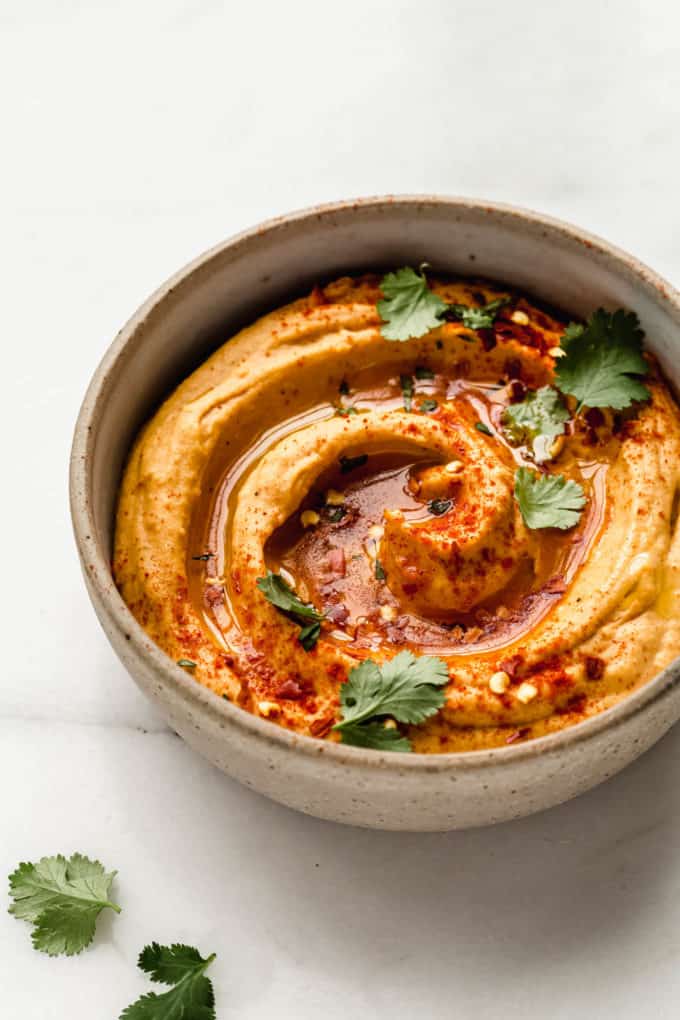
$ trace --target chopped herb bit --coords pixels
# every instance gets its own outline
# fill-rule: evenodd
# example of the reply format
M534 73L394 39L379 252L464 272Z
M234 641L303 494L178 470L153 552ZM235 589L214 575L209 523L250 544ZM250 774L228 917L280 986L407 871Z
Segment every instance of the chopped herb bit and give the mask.
M343 474L348 473L366 464L368 460L368 454L361 454L354 457L340 456L340 467Z
M358 414L357 409L353 406L345 408L341 407L336 408L335 412L335 416L345 417Z
M419 410L425 413L429 413L433 412L438 409L438 404L437 400L433 399L426 399L421 401L419 405Z
M447 513L453 505L452 500L448 499L433 499L428 504L428 509L434 516L441 516Z
M435 377L434 372L425 366L420 365L415 367L415 376L417 380L433 380Z
M492 327L499 312L510 301L510 297L503 297L494 300L478 308L459 304L451 304L447 306L446 318L460 321L468 329L477 330Z
M190 557L195 561L207 561L214 557L215 554L211 553L207 553L199 555Z
M375 567L374 572L376 580L383 581L386 579L386 574L384 569L379 559L376 558L375 563Z
M138 961L139 968L149 975L151 981L171 986L169 990L163 993L150 992L143 995L125 1009L121 1015L120 1020L187 1020L215 1020L215 1000L212 982L204 973L216 957L214 953L204 959L195 948L179 944L162 946L154 942L143 949Z
M318 621L309 624L301 628L298 638L300 643L307 652L311 651L315 647L320 635L321 625Z
M225 701L229 701L231 700L228 694L226 693L222 693L221 696Z
M586 500L583 488L579 484L560 475L539 476L527 468L521 467L516 471L514 493L524 522L529 529L556 528L563 530L571 529L579 522Z
M503 414L503 426L511 442L530 445L536 462L541 463L551 459L551 450L556 438L564 434L564 427L570 416L558 392L550 386L545 386L536 391L530 391L522 402L508 405Z
M389 273L381 280L380 288L385 297L377 303L377 310L383 322L381 333L387 340L402 341L423 336L432 329L441 324L441 316L446 310L447 304L429 289L424 272L419 273L411 268L405 267L395 272Z
M344 378L340 383L339 387L339 391L340 395L347 396L350 392L350 387L347 381Z
M63 954L69 956L80 953L94 938L96 922L101 911L108 907L120 914L122 908L109 900L109 893L116 871L107 873L101 863L76 853L67 860L64 856L43 857L36 863L21 863L9 878L10 894L14 901L8 911L17 918L33 923L32 941L34 948L51 956Z
M477 431L488 436L493 436L494 434L493 432L487 425L480 421L477 421L474 426Z
M643 334L637 315L620 309L610 314L600 307L590 318L585 326L573 323L568 326L561 341L561 348L566 354L558 360L555 371L555 384L561 392L574 396L578 400L577 415L583 407L608 407L619 410L626 408L636 401L647 401L650 396L649 390L637 377L644 376L649 369L642 353Z
M346 508L343 506L326 506L326 511L329 522L333 523L337 523L343 519L347 512Z
M196 668L197 664L196 662L187 658L182 658L176 661L178 666L190 669Z
M386 726L380 720L388 716L400 723L416 725L433 715L444 705L445 697L442 687L449 681L447 665L441 659L430 656L417 657L406 650L380 666L368 658L350 672L347 681L340 688L342 720L333 728L340 732L343 742L383 750L411 750L410 742L395 729Z
M412 409L412 401L414 390L414 385L413 378L409 375L403 374L399 376L401 390L403 397L403 405L405 410L410 412Z

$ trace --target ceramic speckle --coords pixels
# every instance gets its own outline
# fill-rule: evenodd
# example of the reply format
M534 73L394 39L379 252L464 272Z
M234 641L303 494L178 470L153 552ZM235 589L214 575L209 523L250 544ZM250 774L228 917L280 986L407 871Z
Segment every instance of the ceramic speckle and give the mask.
M662 736L680 716L680 662L609 711L546 738L493 750L432 756L376 753L295 734L237 708L199 685L149 640L117 593L110 571L114 509L121 469L136 430L170 389L236 329L321 279L343 272L428 261L444 272L479 274L515 285L581 316L599 305L635 309L647 334L647 342L677 391L680 387L680 297L672 287L630 256L573 227L527 211L463 199L409 195L334 204L275 219L222 244L180 271L142 306L116 338L90 383L75 430L71 464L71 506L75 534L87 588L105 633L128 671L176 732L215 765L253 789L287 805L319 817L376 828L445 831L521 817L571 798L618 772Z

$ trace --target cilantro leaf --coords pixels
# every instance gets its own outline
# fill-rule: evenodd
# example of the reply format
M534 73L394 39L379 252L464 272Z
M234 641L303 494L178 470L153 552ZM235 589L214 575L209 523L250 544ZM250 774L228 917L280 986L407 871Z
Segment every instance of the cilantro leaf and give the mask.
M321 627L320 622L316 621L302 627L298 636L298 640L304 649L309 652L315 647L320 635Z
M302 624L298 639L305 651L309 652L314 648L319 638L321 629L320 623L325 619L325 614L318 611L313 605L302 602L282 577L268 570L266 577L257 579L256 584L267 600L277 608L286 614L294 618L297 623L309 620L310 624Z
M431 413L437 410L438 406L438 401L434 399L423 399L418 406L419 410L424 413Z
M560 475L539 476L527 468L521 467L516 471L514 493L520 509L524 522L529 529L554 528L565 530L574 526L579 522L586 499L583 489L579 484Z
M381 333L386 340L402 341L423 336L441 324L441 317L447 308L447 304L429 289L424 273L418 273L408 266L383 276L380 285L384 298L377 303L377 310L383 322Z
M324 620L324 614L317 611L311 604L303 603L282 577L267 569L266 577L257 579L256 584L267 600L277 608L283 611L304 619L319 621Z
M522 402L508 405L503 415L503 423L506 433L514 444L530 444L535 460L540 463L550 459L550 449L556 437L564 433L564 425L570 416L559 394L551 386L545 386L536 391L530 391Z
M382 581L386 580L386 573L379 559L376 558L375 562L374 571L374 575L376 580Z
M392 716L399 723L418 724L437 712L445 703L445 696L440 688L449 681L448 667L441 659L430 656L417 657L405 650L381 666L368 658L351 671L347 680L340 688L342 720L333 727L342 733L348 726L354 726L382 716Z
M480 421L476 421L474 428L481 433L490 437L493 437L494 433L487 425Z
M566 354L558 360L555 371L555 384L562 392L576 397L579 402L577 412L584 406L623 409L635 401L644 401L650 398L650 392L636 376L644 376L649 368L642 354L642 342L644 335L636 315L620 309L611 314L601 308L594 312L585 326L572 323L567 328L562 338L561 347Z
M15 901L8 910L16 917L34 923L32 941L35 948L52 956L62 954L73 955L82 951L93 939L98 915L107 906L120 914L120 907L109 900L109 891L116 872L107 873L99 861L93 861L80 854L74 854L68 860L62 855L43 858L35 864L22 862L9 878L11 895Z
M205 971L215 958L215 953L204 959L195 948L184 945L161 946L154 942L142 950L137 965L149 975L152 981L174 986L164 993L151 992L142 996L123 1011L119 1020L215 1020L213 983L205 975Z
M376 750L410 752L412 748L409 740L400 733L398 729L386 727L383 723L376 721L359 724L348 724L342 731L342 741L347 744Z
M493 325L500 310L511 301L509 297L502 297L487 303L479 308L455 303L447 306L446 317L460 321L467 329L475 330L489 328Z

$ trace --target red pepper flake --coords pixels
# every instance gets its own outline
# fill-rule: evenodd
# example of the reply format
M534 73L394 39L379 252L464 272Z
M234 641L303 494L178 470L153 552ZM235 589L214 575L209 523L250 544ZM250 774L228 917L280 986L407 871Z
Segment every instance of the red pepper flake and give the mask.
M209 607L213 608L221 604L224 600L224 594L222 586L212 585L205 588L205 601Z
M506 738L506 744L511 744L519 740L525 739L529 735L530 731L530 727L525 727L515 731Z
M313 720L308 727L311 735L319 738L324 737L329 733L335 721L335 715L327 715Z
M518 670L522 663L523 658L520 654L516 654L506 659L505 659L498 663L498 669L506 672L511 679L516 677Z
M286 700L299 700L303 695L303 690L297 682L291 679L288 679L279 685L276 691L276 697Z
M584 664L587 678L591 681L596 681L601 679L604 675L606 664L602 658L593 656L586 656Z

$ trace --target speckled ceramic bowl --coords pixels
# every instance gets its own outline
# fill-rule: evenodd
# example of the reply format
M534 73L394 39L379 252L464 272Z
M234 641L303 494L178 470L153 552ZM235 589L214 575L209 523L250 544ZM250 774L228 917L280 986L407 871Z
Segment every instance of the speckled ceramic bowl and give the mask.
M129 672L173 728L207 759L246 785L282 803L320 817L369 827L411 830L443 830L481 825L522 816L564 801L613 775L660 738L680 716L680 660L613 709L546 738L487 751L430 756L375 752L300 736L245 712L199 685L150 641L117 593L110 567L115 504L122 467L136 431L172 387L235 330L321 279L348 271L429 261L440 270L486 276L521 287L580 316L601 305L635 309L669 379L680 390L680 294L634 258L571 226L523 210L471 200L426 196L374 198L325 206L278 218L233 238L197 259L164 284L132 317L107 352L88 389L75 430L71 469L71 506L77 544L90 597L107 636Z

